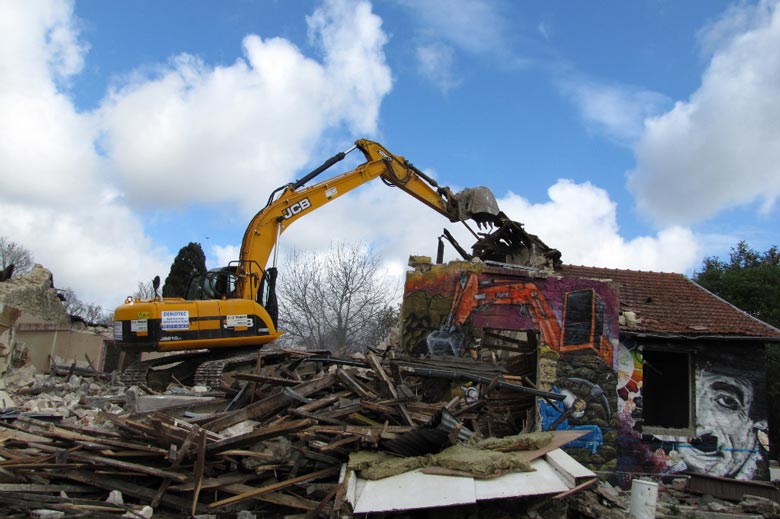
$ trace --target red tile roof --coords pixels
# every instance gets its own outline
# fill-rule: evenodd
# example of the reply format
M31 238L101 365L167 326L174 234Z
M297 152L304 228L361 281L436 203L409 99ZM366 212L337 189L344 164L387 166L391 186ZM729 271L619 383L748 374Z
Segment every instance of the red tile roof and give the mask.
M621 318L621 332L631 332L667 335L700 336L729 336L762 338L780 341L780 330L757 319L723 300L681 274L563 265L560 275L608 281L618 296L621 314L626 318L625 324Z

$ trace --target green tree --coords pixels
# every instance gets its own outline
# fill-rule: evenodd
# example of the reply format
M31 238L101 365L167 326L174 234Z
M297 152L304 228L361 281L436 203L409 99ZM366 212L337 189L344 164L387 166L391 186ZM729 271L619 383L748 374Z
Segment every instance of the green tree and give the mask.
M183 248L182 247L173 262L169 273L165 280L162 293L163 297L185 297L188 283L192 275L206 271L205 255L199 243L191 242Z
M709 257L704 259L701 271L695 273L694 280L705 288L759 319L776 327L780 327L780 252L776 246L770 247L767 251L760 253L750 247L744 240L731 249L729 261L722 261L716 257Z
M728 262L714 256L703 259L702 270L694 274L694 280L702 286L734 305L768 324L780 328L780 252L776 245L761 253L752 248L745 241L741 241L731 250ZM769 406L768 410L771 457L776 460L780 454L780 344L770 344L767 349L767 390Z

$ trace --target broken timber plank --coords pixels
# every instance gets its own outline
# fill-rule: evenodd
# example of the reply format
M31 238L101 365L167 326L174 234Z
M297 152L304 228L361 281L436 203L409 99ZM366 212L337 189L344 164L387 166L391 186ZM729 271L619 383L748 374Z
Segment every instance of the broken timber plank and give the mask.
M376 427L351 425L347 426L324 426L320 425L310 427L303 432L308 431L327 434L340 435L348 434L379 439L382 433L388 433L399 434L412 431L415 428L407 426L380 426Z
M257 474L239 473L227 473L216 477L208 478L204 478L201 485L201 490L215 489L221 489L230 485L243 484L259 477ZM186 492L193 491L196 485L194 481L189 481L176 485L171 485L169 488L174 491L181 492ZM241 493L247 490L244 490L236 493Z
M335 466L310 473L305 475L292 478L283 481L257 488L245 493L208 504L207 509L212 510L243 501L286 488L297 484L332 475L336 473L340 470L340 466Z
M219 431L246 420L253 419L261 421L279 410L284 408L294 401L290 396L277 393L249 405L241 409L227 413L220 417L202 424L202 427L212 431ZM307 396L330 387L337 382L337 376L329 375L324 377L300 383L292 388L300 395Z
M338 367L336 374L342 383L362 398L371 399L378 398L378 395L369 388L360 382L346 371Z
M206 455L206 430L200 430L198 435L197 454L196 462L194 472L194 477L196 482L196 486L193 495L193 500L191 510L191 515L195 515L203 481Z
M350 389L341 391L299 407L295 408L300 411L307 412L314 412L325 407L328 407L342 399L350 396L353 393Z
M313 423L317 423L321 422L333 425L347 425L347 423L337 419L331 418L325 416L299 410L299 409L292 408L287 410L288 414L292 414L298 416L311 419Z
M48 423L28 418L17 420L23 423L28 432L43 437L62 440L68 440L78 444L80 442L85 445L95 446L96 448L119 447L123 449L143 452L156 455L165 455L167 450L157 447L153 447L146 444L124 441L108 438L96 438L88 435L70 431Z
M295 495L282 493L277 491L254 497L257 500L274 504L308 511L316 508L318 503ZM236 484L223 487L220 490L238 495L253 491L256 488L243 484Z
M385 371L379 359L374 353L369 351L366 358L376 374L377 374L392 397L397 400L399 399L399 394L388 374ZM409 425L416 425L406 407L403 403L398 403L397 406L404 421Z
M133 472L137 472L165 479L170 479L176 481L182 481L186 480L188 476L180 473L163 470L139 464L122 461L89 453L77 452L72 452L68 456L75 460L93 464L112 467Z
M271 385L290 386L294 386L301 383L299 380L257 374L237 373L234 375L234 379L243 380L255 383L260 382L266 383Z
M388 390L393 399L398 399L399 396L394 384L382 366L380 361L376 355L373 352L369 351L367 355L367 360L375 372Z
M349 436L320 446L314 446L312 447L321 452L328 452L332 450L338 449L343 446L360 441L360 436Z
M312 510L307 513L304 519L314 519L320 515L325 509L327 504L334 499L340 485L336 485L319 503L316 508Z
M128 507L122 506L108 505L103 502L70 499L54 496L29 495L22 493L5 493L0 495L0 503L5 503L14 507L30 510L43 509L53 510L66 513L70 512L79 514L75 516L83 516L83 511L90 511L89 517L93 517L101 519L116 519L117 513L124 512L129 512Z
M172 464L172 469L178 469L184 459L188 454L192 443L197 435L199 429L194 427L190 431L187 437L180 447ZM171 480L165 479L158 490L151 502L152 508L156 508L159 505L162 498L171 483Z
M284 423L266 427L259 427L250 432L238 435L209 444L206 448L208 452L218 452L232 448L246 443L255 442L299 431L317 423L311 419L296 420L298 421Z
M17 483L2 483L0 486L0 492L42 493L63 492L68 492L79 493L93 491L93 487L82 485L54 484Z
M336 493L334 497L334 503L332 507L331 517L339 517L340 512L344 501L346 489L346 479L347 465L345 462L340 469L339 479Z
M551 498L554 500L560 500L565 498L572 494L576 493L597 483L599 479L597 476L593 478L589 479L582 483L574 487L569 490L556 495Z
M83 471L69 471L58 475L65 478L77 481L110 491L112 490L121 489L123 493L143 501L148 501L153 500L156 490L135 484L125 479L117 479L105 476L96 476ZM189 510L191 505L191 500L167 494L162 497L160 502L168 507L180 511ZM206 513L206 508L204 505L198 504L198 513Z

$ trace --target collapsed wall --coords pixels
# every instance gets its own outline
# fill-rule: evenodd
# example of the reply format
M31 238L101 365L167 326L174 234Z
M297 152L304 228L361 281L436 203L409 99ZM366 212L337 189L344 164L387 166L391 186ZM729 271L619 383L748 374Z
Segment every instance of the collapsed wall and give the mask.
M70 317L62 303L54 286L52 273L41 265L36 264L30 273L14 277L9 280L0 283L0 303L19 309L25 315L34 315L39 319L51 323L70 323Z
M4 373L7 367L19 367L30 363L40 372L48 372L52 363L69 365L75 363L83 368L92 363L96 369L102 364L104 337L100 334L74 329L71 318L62 302L58 291L54 286L52 272L37 263L29 273L16 276L0 283L0 305L15 315L12 323L9 319L8 331L0 337L4 357L0 364L0 374Z

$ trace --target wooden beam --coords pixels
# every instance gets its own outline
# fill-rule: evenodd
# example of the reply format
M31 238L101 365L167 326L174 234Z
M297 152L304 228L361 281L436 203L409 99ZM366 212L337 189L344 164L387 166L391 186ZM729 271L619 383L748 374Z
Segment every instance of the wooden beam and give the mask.
M146 502L151 501L155 495L155 490L135 484L125 479L118 479L109 477L105 475L97 476L86 471L81 470L59 473L58 475L64 478L76 481L109 491L119 489L125 494ZM180 497L166 494L161 498L161 504L180 512L189 511L191 503L191 501ZM198 504L198 513L205 513L207 510L205 506Z
M236 446L252 442L255 442L293 433L316 424L316 421L311 419L303 419L301 420L293 421L265 427L258 427L249 432L231 437L212 443L207 446L207 451L212 452L218 452L236 447Z
M191 510L191 515L195 515L197 508L199 497L203 482L206 453L206 430L201 430L198 435L197 452L196 462L194 472L194 478L196 482L196 487L194 491L193 500Z
M292 494L285 494L281 492L273 492L259 496L255 496L257 500L269 503L307 511L316 508L318 503ZM254 487L242 484L236 484L223 487L220 490L238 495L254 490Z
M138 472L157 477L170 479L176 481L183 481L187 479L186 475L180 473L167 471L144 465L117 460L110 458L82 452L73 452L68 455L75 460L90 463L94 465L103 465L133 472Z
M253 419L261 421L287 406L294 401L291 397L282 394L275 394L235 411L226 413L220 417L202 424L202 427L212 431L219 431L246 420ZM329 375L324 377L301 383L292 388L299 394L306 396L328 388L337 382L337 376Z
M301 476L296 477L255 489L251 491L218 501L216 501L208 505L208 509L212 510L240 502L283 489L297 484L332 475L339 471L340 467L336 466L317 471Z

